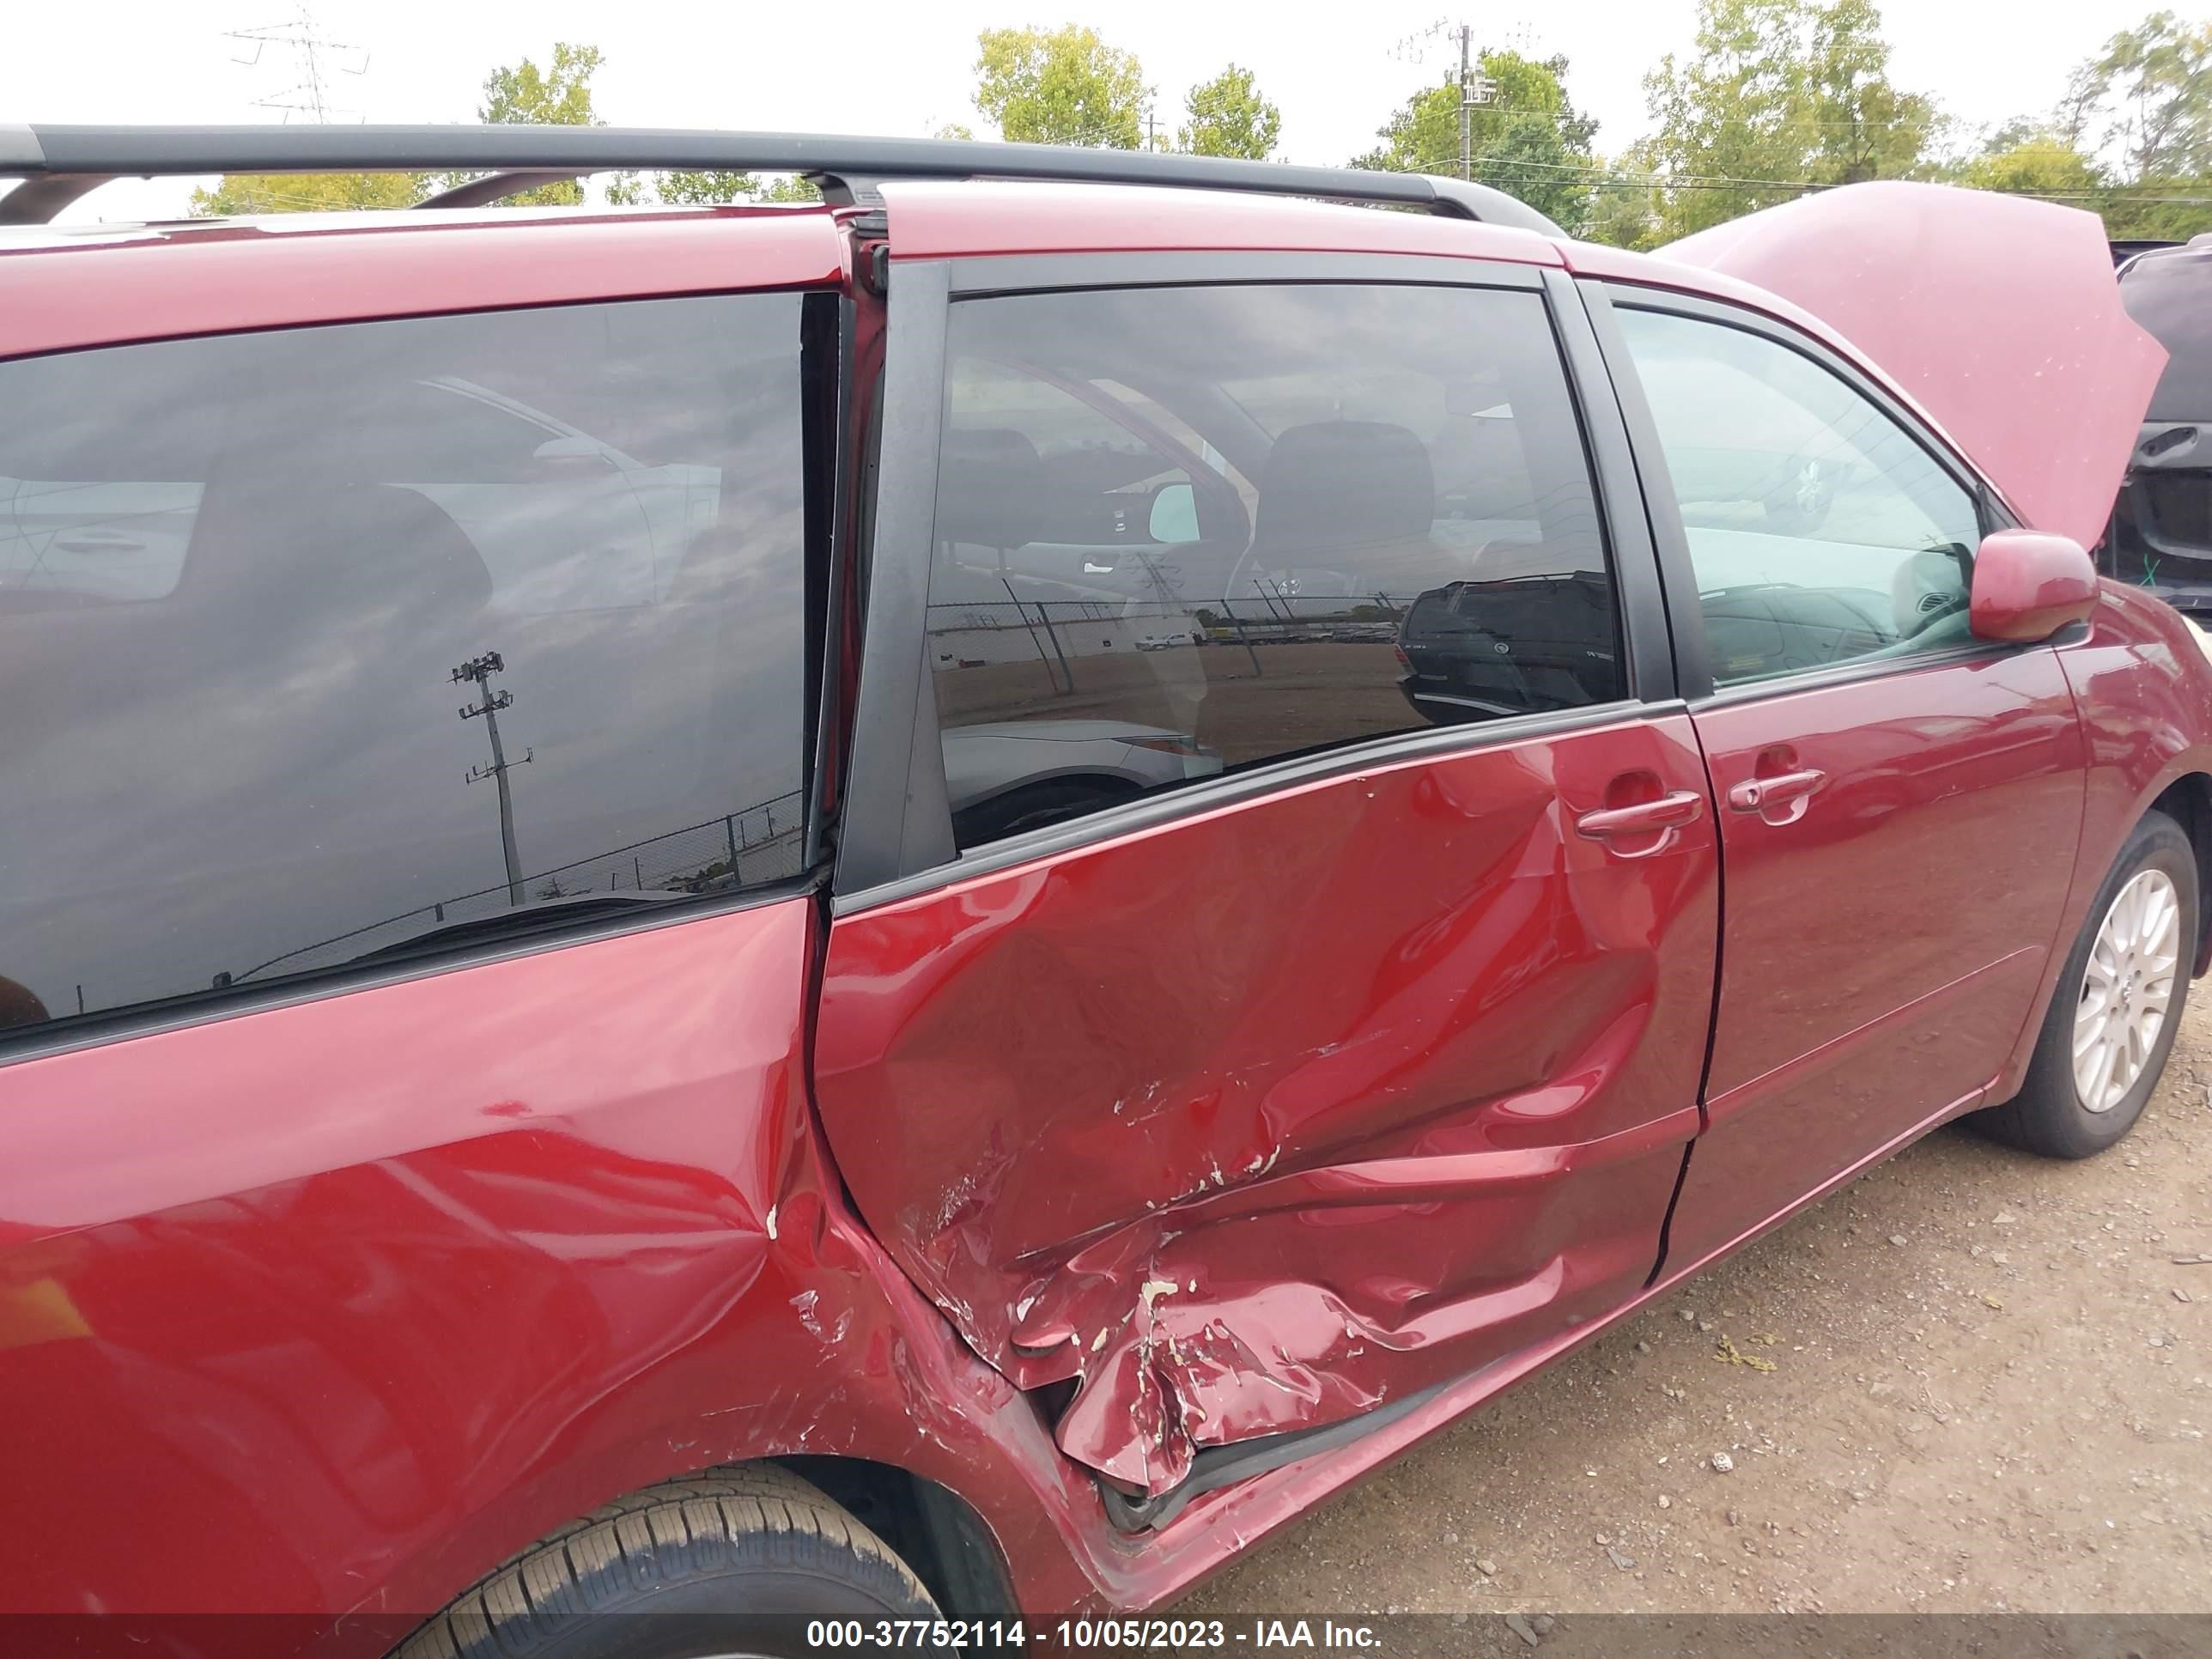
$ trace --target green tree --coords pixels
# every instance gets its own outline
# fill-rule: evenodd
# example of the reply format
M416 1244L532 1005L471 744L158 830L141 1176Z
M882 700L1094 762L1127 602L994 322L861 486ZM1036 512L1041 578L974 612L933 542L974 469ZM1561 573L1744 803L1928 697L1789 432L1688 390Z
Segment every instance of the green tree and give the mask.
M221 216L299 211L329 211L412 207L428 193L427 182L421 175L404 173L319 173L314 174L225 175L215 189L195 188L190 202L193 215Z
M1983 149L1957 169L1956 182L1973 189L2051 198L2074 198L2081 205L2092 205L2105 180L2094 161L2056 132L2020 132L2016 127L2000 131Z
M1178 149L1196 155L1265 160L1273 152L1280 132L1280 111L1257 92L1253 72L1232 63L1210 81L1190 89L1185 99L1186 121L1179 131Z
M2191 179L2154 181L2147 185L2124 185L2109 189L2100 204L2108 236L2115 240L2146 240L2182 242L2212 230L2212 175Z
M674 204L726 204L752 200L761 184L754 173L742 171L678 170L659 173L655 179L655 191L660 203Z
M2082 155L2104 186L2099 205L2110 235L2117 239L2183 240L2212 228L2212 25L2183 23L2172 11L2160 10L2110 38L2100 52L2075 67L2057 108L2046 121L2014 123L2008 133L2021 143L2047 137Z
M1141 109L1146 91L1137 57L1107 45L1095 30L1071 24L1051 31L1034 27L987 30L980 33L975 106L998 124L1006 140L1137 149L1142 143Z
M1639 148L1632 147L1609 166L1601 159L1593 176L1588 210L1579 234L1586 240L1631 249L1649 249L1658 239L1658 193L1648 181L1649 158Z
M1657 129L1645 144L1660 183L1659 234L1667 240L1802 194L1805 189L1875 179L1929 176L1942 120L1930 96L1897 90L1887 76L1889 46L1881 33L1880 14L1870 0L1701 0L1694 55L1683 61L1669 54L1645 80L1647 106Z
M1493 87L1491 101L1470 112L1470 145L1473 177L1508 191L1574 233L1588 212L1595 121L1575 110L1564 88L1568 61L1562 56L1535 61L1505 50L1481 53L1480 68ZM1450 174L1458 172L1460 93L1455 72L1439 84L1414 94L1377 132L1381 144L1351 162L1353 167Z
M2071 90L2087 119L2105 118L2104 141L2120 146L2127 182L2196 176L2212 167L2212 24L2183 24L2171 11L2160 11L2110 38L2101 56L2081 67Z
M655 187L659 202L675 204L727 204L743 202L783 204L821 201L820 191L811 182L796 175L777 174L764 179L750 172L674 171L656 174Z
M542 70L531 58L495 70L483 83L485 102L478 108L478 118L484 123L585 126L605 125L594 112L590 82L605 60L598 47L556 41L549 70ZM574 205L585 199L581 185L565 181L549 185L507 199L525 204ZM632 202L641 199L641 187L631 175L618 175L607 187L611 201ZM455 183L477 175L456 174Z

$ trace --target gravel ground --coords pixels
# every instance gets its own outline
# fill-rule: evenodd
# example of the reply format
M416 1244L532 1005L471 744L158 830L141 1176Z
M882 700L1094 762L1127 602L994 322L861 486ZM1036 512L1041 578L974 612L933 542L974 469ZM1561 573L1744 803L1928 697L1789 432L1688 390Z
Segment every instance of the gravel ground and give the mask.
M1478 1645L1507 1613L2204 1613L2212 1607L2212 1263L2174 1260L2212 1255L2212 999L2198 986L2160 1091L2131 1137L2100 1158L2069 1164L2017 1155L1954 1127L1930 1137L1325 1507L1178 1607L1194 1616L1407 1611L1467 1615Z

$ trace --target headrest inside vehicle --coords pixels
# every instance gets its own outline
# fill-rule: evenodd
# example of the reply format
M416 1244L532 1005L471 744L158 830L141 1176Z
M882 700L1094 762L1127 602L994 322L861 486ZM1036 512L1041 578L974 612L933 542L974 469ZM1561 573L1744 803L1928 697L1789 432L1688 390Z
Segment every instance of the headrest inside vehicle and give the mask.
M1417 434L1405 427L1378 422L1330 422L1287 428L1276 440L1268 455L1259 496L1254 550L1264 556L1307 555L1428 535L1436 514L1434 477L1428 451Z

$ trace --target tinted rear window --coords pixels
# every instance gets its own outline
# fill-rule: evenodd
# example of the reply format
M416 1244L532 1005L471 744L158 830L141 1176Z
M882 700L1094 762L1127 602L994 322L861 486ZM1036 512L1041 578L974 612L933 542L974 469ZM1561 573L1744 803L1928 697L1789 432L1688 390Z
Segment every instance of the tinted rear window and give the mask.
M0 364L0 1024L21 1024L291 976L569 920L635 915L792 878L799 866L806 629L799 295L749 295L404 320L139 345Z

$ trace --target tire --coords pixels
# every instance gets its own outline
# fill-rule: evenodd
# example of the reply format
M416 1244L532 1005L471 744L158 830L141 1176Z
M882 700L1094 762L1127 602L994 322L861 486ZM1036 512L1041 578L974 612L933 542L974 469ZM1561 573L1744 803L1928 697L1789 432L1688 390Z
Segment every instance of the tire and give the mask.
M398 1659L697 1659L734 1653L805 1656L810 1620L938 1619L938 1609L925 1586L878 1536L812 1486L781 1468L763 1466L720 1469L658 1486L619 1500L554 1534L480 1581L406 1641Z
M2177 822L2153 811L2132 831L2106 878L2059 975L2022 1087L2012 1100L1974 1115L1968 1121L1995 1139L2042 1156L2080 1159L2104 1151L2126 1136L2157 1086L2185 1006L2199 927L2198 870L2191 841ZM2085 1006L2110 994L2091 981L2091 961L2109 920L2123 939L2142 929L2115 914L2125 894L2134 904L2162 887L2168 890L2175 912L2171 988L2161 1019L2140 1060L2140 1067L2124 1090L2118 1088L2130 1059L2119 1061L2101 1090L2102 1109L2094 1108L2075 1069L2077 1019ZM2144 983L2155 987L2159 972L2141 973L2142 959L2118 953L2134 989L2119 1009L2141 1008ZM2154 927L2156 908L2135 912ZM2116 959L2110 947L2100 957L2100 965Z

